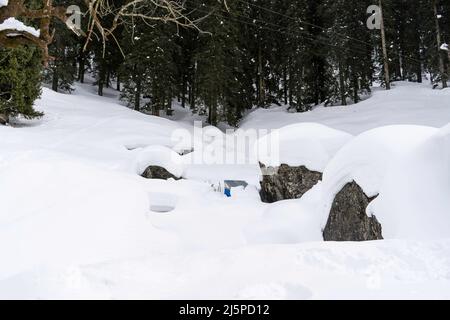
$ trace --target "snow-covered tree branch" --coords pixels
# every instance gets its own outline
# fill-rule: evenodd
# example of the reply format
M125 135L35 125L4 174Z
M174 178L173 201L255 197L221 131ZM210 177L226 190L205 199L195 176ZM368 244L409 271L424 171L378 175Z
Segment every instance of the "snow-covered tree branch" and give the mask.
M201 19L190 19L190 12L185 11L185 1L177 0L129 0L119 7L112 2L105 0L84 0L88 9L89 21L86 34L87 34L86 45L95 36L101 38L104 43L112 36L117 27L126 23L126 19L136 19L133 21L174 23L180 27L195 28L199 30L198 23ZM65 22L69 14L66 7L53 6L53 0L42 0L42 9L34 10L27 7L23 0L0 0L0 45L5 47L12 48L22 45L33 44L41 48L44 54L44 60L48 62L51 58L48 53L48 45L53 41L53 34L50 28L51 21L55 18ZM25 25L19 19L26 18L38 22L39 30ZM103 19L107 16L113 17L112 24L106 26ZM225 7L227 7L226 1L224 0Z

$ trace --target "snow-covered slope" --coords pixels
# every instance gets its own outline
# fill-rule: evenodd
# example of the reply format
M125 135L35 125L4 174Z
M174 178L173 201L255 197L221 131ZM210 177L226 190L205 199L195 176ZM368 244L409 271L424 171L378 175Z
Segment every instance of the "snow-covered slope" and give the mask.
M416 125L429 126L438 128L444 126L450 122L449 102L450 98L450 90L431 90L429 85L404 82L397 82L392 90L387 92L379 88L375 88L372 97L355 105L339 107L319 107L310 112L297 114L286 113L286 107L275 107L267 110L258 109L249 114L241 123L241 128L259 128L270 129L279 128L300 122L315 122L356 135L368 130L384 126L395 125Z
M450 91L434 91L421 85L399 84L392 92L376 92L373 98L354 106L318 109L303 115L285 113L282 108L252 112L243 122L244 128L278 128L294 125L285 129L284 150L295 149L293 161L302 161L301 132L314 133L324 144L316 149L308 142L325 173L324 181L300 199L270 205L261 203L256 184L252 183L245 191L237 190L232 198L224 197L210 181L228 177L259 181L257 165L219 166L191 165L189 160L195 153L180 157L177 152L192 145L181 146L171 138L179 130L191 132L189 115L184 110L179 122L139 114L118 104L115 99L94 96L88 86L78 86L74 95L61 95L46 89L36 106L47 114L41 121L21 121L16 127L0 127L0 298L222 298L299 299L322 298L450 298L450 228L448 223L450 183L448 128L437 129L450 122ZM322 243L321 234L324 200L348 179L357 179L369 193L380 192L379 196L370 208L379 217L387 236L392 240L364 243ZM148 164L163 164L171 171L191 179L176 181L147 180L138 176ZM365 130L386 125L412 124L417 126L397 126L377 129L360 135ZM299 122L317 123L304 132ZM355 138L345 133L334 131L324 125L360 136ZM168 208L165 213L156 208Z

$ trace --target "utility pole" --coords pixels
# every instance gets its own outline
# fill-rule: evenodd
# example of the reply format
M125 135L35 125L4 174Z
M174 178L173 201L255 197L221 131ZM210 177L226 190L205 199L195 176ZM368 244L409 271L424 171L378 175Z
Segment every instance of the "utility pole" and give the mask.
M382 0L379 0L380 16L380 25L381 33L382 47L383 53L384 69L386 86L386 90L390 90L391 88L390 82L389 63L387 50L386 41L386 37L384 23L383 9L382 4Z
M439 21L439 16L438 12L437 1L435 0L433 2L435 21L436 25L437 44L439 59L439 67L441 75L442 84L443 88L447 88L447 75L445 70L444 57L444 56L441 49L442 42L441 41L441 33Z

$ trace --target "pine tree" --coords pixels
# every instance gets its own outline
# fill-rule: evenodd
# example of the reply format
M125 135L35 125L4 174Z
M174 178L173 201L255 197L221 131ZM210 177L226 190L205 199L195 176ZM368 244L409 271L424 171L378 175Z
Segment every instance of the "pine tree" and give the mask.
M35 100L40 96L41 90L40 84L41 84L42 61L40 49L33 47L24 46L13 49L6 49L0 48L0 122L4 124L12 117L21 115L27 119L31 119L41 117L42 113L34 110L33 105Z
M123 87L121 98L128 103L128 105L139 111L143 110L147 111L151 110L154 115L158 115L160 110L171 110L172 106L172 100L175 95L176 71L174 61L174 57L176 50L176 46L172 38L175 33L174 27L170 25L161 25L154 27L149 26L145 24L142 24L124 32L122 46L125 51L125 59L119 72ZM143 97L149 102L144 105Z
M69 93L73 91L73 84L76 78L76 58L79 50L78 45L79 41L74 33L68 29L66 25L59 21L53 21L53 27L55 31L55 35L52 43L49 47L49 53L54 58L49 64L48 68L46 68L44 75L44 81L49 84L51 84L52 90L57 91L61 90L61 91Z

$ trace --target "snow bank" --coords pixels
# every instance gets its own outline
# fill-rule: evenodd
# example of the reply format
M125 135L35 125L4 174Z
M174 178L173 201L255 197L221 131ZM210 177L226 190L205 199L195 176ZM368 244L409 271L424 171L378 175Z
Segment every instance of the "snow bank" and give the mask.
M383 234L388 238L417 238L421 239L436 238L450 238L450 124L415 148L404 155L393 165L380 189L380 195L367 210L376 215L383 226Z
M35 28L28 26L26 26L23 22L19 21L14 18L10 17L12 18L5 19L1 24L0 22L0 31L7 30L14 30L22 32L26 32L36 37L40 37L40 31L35 29ZM3 7L7 5L7 2L3 3ZM0 7L2 6L2 3L0 3ZM13 32L11 32L11 35L13 35Z
M269 205L262 215L247 225L245 229L245 233L247 241L252 244L291 244L318 241L323 241L321 220L316 211L316 207L321 199L321 183L303 195L302 199L282 201L275 203Z
M354 181L364 190L367 196L371 197L378 194L381 183L386 175L387 170L395 158L409 151L424 141L437 131L432 127L410 126L389 126L371 130L360 135L343 147L330 162L324 172L324 192L334 196L338 192L348 183Z
M394 82L392 90L387 91L380 88L375 88L371 97L355 105L328 107L318 106L309 112L301 113L291 113L287 111L285 106L266 109L256 109L247 115L241 122L240 127L244 129L277 129L292 124L307 122L319 123L335 129L340 130L356 135L380 127L394 125L414 125L429 126L440 128L450 123L449 101L450 97L450 90L431 90L429 83L418 84L409 82Z
M320 124L312 123L300 123L284 127L258 140L257 146L259 155L258 157L260 162L267 166L277 167L282 164L286 164L292 166L306 166L309 170L323 172L328 162L340 148L352 138L350 134L330 128ZM267 152L269 144L274 150ZM274 148L273 143L278 144L278 148Z
M8 0L0 0L0 7L7 6L8 4Z
M166 250L176 242L171 236L154 228L146 216L149 211L149 202L148 195L139 183L140 178L110 171L102 170L54 155L45 159L28 158L0 168L0 248L0 255L2 259L0 266L0 278L41 265L80 265L120 258L141 256L155 250Z
M400 125L377 128L364 133L354 139L340 150L330 162L324 172L323 177L323 197L320 205L323 209L321 215L323 220L321 225L324 227L326 223L333 199L340 190L348 183L355 181L364 191L368 197L374 197L380 193L380 188L391 166L399 156L403 155L416 147L434 134L437 129L429 127Z
M303 115L287 114L284 109L256 110L243 123L248 128L279 128L294 123L284 131L286 149L294 164L306 151L324 163L332 156L324 171L325 179L300 199L268 205L261 203L257 188L251 185L228 198L203 181L222 181L226 178L260 181L258 165L192 165L190 159L195 153L182 157L183 166L178 166L173 132L179 129L186 130L187 118L182 124L137 113L117 104L111 89L105 89L105 97L97 97L91 85L78 86L74 95L61 95L46 89L36 105L47 114L41 121L19 121L18 127L0 127L0 298L121 298L178 299L283 298L287 299L328 298L387 298L450 297L449 213L449 127L440 130L415 126L399 126L376 129L352 139L332 157L348 135L334 132L329 128L298 122L315 122L356 134L376 126L393 123L439 124L449 122L448 99L450 91L433 91L423 86L402 84L390 92L376 92L373 98L355 106L317 109ZM387 238L417 237L423 239L432 236L447 238L427 241L395 240L364 243L325 243L320 241L327 216L323 203L331 203L334 193L351 178L357 180L369 194L381 193L367 210L377 215ZM138 175L147 165L160 163L174 173L178 171L201 182L187 180L169 181L141 179ZM224 136L213 127L207 137ZM161 212L151 207L173 207L171 212ZM303 142L303 134L318 144ZM207 144L215 152L224 146Z

